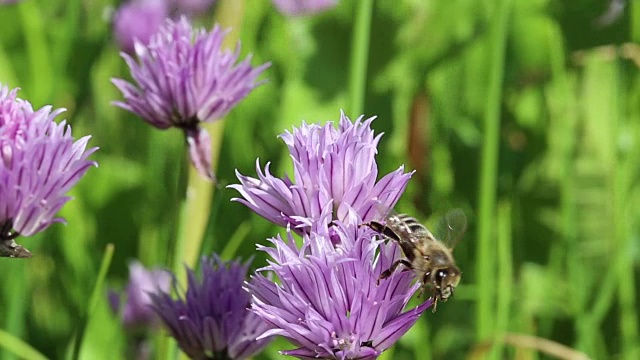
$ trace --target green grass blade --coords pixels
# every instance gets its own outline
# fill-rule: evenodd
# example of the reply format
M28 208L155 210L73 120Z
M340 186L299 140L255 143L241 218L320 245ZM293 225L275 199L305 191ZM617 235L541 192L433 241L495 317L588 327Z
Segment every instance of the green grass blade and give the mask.
M30 82L28 86L25 83L24 91L29 94L29 97L36 107L40 107L48 102L53 91L53 87L55 83L53 70L49 59L50 49L49 44L46 38L46 29L45 20L37 3L33 1L27 1L19 4L20 15L23 23L24 38L28 53Z
M238 226L238 227L227 243L220 255L222 259L233 259L236 255L237 251L249 233L251 229L251 221L247 220Z
M630 19L631 41L636 42L640 42L640 3L634 1L630 1L627 6L630 7Z
M636 294L637 294L633 254L633 247L632 240L634 236L631 224L634 217L628 212L632 207L629 193L633 186L634 174L638 165L638 159L634 156L637 152L629 148L625 151L619 151L619 142L612 140L612 153L619 153L618 168L614 175L614 200L616 207L614 211L614 220L619 261L612 263L612 267L618 267L618 293L620 310L619 317L622 349L624 354L623 359L638 359L640 348L640 340ZM612 123L618 125L614 132L619 135L626 124L632 126L633 134L638 140L638 119L626 120L629 124L623 123L626 118L622 113L623 105L619 103L626 99L621 93L621 80L615 83L616 90L613 94L615 109L612 113ZM618 71L623 71L618 67Z
M105 298L104 289L104 284L107 273L111 263L115 248L113 244L107 244L102 260L99 271L93 290L91 294L86 313L81 321L76 334L73 344L71 356L71 359L75 360L79 359L82 342L85 330L90 319L97 306L98 302Z
M476 274L478 294L476 313L476 335L478 340L485 339L491 335L495 321L495 311L494 307L495 287L495 238L494 234L495 226L497 181L499 148L500 140L499 135L501 118L502 86L504 79L504 71L505 53L507 42L508 22L511 10L512 0L501 0L496 7L495 21L490 31L489 46L491 57L491 67L489 71L489 83L484 118L484 129L481 162L478 207L478 232Z
M31 259L7 259L0 267L5 279L3 287L12 290L6 296L7 301L5 322L4 326L7 331L15 336L20 337L26 333L26 325L23 319L28 314L29 308L31 302L27 300L32 292L32 287L28 282L27 270L33 263L33 258ZM9 360L16 359L12 354L0 351L0 358ZM38 252L32 248L33 254Z
M46 357L28 344L20 339L5 331L0 328L0 348L4 348L4 349L9 351L23 359L30 360L35 360L48 359Z
M498 218L497 244L498 266L498 274L497 285L500 290L497 294L496 311L496 334L501 335L507 333L510 327L511 309L511 305L513 290L513 281L512 238L511 234L512 228L512 206L510 201L504 201L498 205ZM502 342L497 342L494 348L494 354L498 355L498 358L503 358L502 350L503 346Z

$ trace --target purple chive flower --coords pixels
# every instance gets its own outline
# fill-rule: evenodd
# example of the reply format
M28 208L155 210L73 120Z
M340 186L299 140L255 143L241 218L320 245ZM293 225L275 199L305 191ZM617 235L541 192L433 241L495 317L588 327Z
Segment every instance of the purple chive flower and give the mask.
M135 52L135 42L137 41L144 45L148 44L151 38L161 27L164 21L169 15L169 9L166 0L130 0L119 7L114 16L113 23L114 36L121 50L131 54Z
M253 293L253 311L272 326L263 336L281 335L299 347L281 353L304 359L374 359L391 346L409 329L432 302L428 300L414 308L404 311L410 298L419 287L418 283L412 284L412 273L396 271L389 277L376 284L381 272L389 268L400 254L396 244L373 240L374 234L366 228L334 222L333 235L329 236L327 229L303 235L303 244L299 249L290 231L285 241L279 236L271 240L275 247L258 246L272 257L268 267L261 269L248 286ZM280 284L263 275L264 271L272 271L280 280ZM340 237L335 246L334 236Z
M52 110L52 106L46 106L38 110L34 111L30 103L17 97L17 89L10 90L0 84L0 256L19 257L30 257L31 253L13 241L20 235L30 236L42 231L55 222L64 222L63 218L54 216L70 198L66 194L82 177L90 167L98 165L95 161L86 160L97 148L85 149L91 136L86 136L76 141L71 135L71 128L64 120L57 124L54 120L64 109Z
M109 298L110 304L113 311L120 314L122 323L127 330L132 331L144 330L150 328L156 327L159 323L159 319L151 307L151 294L159 292L165 292L170 291L172 276L170 272L162 269L154 269L148 270L139 261L132 261L129 265L129 281L126 287L126 301L122 307L119 294L110 291Z
M284 14L290 16L295 16L315 14L334 7L337 5L337 0L272 0L277 9Z
M181 349L192 359L226 359L235 360L248 358L262 350L270 340L264 338L259 340L255 338L267 330L267 325L263 320L248 309L250 305L250 295L243 287L249 264L236 261L224 262L216 254L209 258L203 257L201 261L201 277L199 281L192 270L188 270L188 287L184 298L175 300L167 293L153 295L154 309L162 319L171 334L177 341Z
M315 124L304 124L299 128L294 128L292 133L286 132L280 136L288 147L294 163L294 180L288 177L278 178L271 175L268 162L263 173L257 162L258 179L245 176L236 171L240 184L229 186L239 191L242 197L232 199L244 204L257 213L273 223L283 226L290 225L300 232L308 232L308 228L319 218L327 205L333 209L332 219L347 222L348 215L355 212L364 222L372 220L393 207L402 193L411 175L403 172L403 167L386 175L376 182L378 171L375 159L380 134L376 136L370 126L375 117L364 120L362 116L353 122L341 112L340 122L337 130L330 122L323 126Z
M118 78L112 80L115 85L123 94L125 100L114 104L139 116L152 125L160 129L175 127L182 129L186 135L191 161L203 176L212 179L210 138L207 132L199 127L199 122L212 122L222 118L241 100L262 82L255 82L258 75L270 65L265 64L255 68L250 65L251 56L236 65L239 54L239 44L234 51L221 49L225 33L216 25L211 32L193 29L184 16L179 21L167 20L158 33L152 37L148 45L136 43L136 53L137 61L127 54L122 54L131 71L134 84Z

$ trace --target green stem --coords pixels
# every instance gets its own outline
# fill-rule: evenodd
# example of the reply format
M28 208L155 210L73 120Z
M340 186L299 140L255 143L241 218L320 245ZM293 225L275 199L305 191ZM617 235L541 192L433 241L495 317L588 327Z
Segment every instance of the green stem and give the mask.
M184 206L184 210L181 217L181 224L176 247L179 255L174 258L174 270L178 279L185 279L186 275L182 269L183 263L193 269L199 256L209 220L211 207L215 186L210 182L204 179L191 165L188 172L188 181ZM239 37L239 31L242 22L245 6L244 1L232 0L219 1L216 21L224 28L231 28L225 40L225 46L234 47ZM212 154L212 168L217 171L224 130L224 121L220 120L213 123L202 123L201 126L209 132L211 138Z
M499 135L501 112L502 86L504 75L504 63L509 20L512 0L502 0L497 4L495 20L490 31L489 43L491 58L489 73L487 103L484 116L484 131L480 170L480 184L478 206L477 278L478 299L476 313L476 333L478 340L485 340L492 334L495 317L494 299L495 295L495 249L496 245L494 236L496 203L499 148Z
M368 62L368 54L370 39L370 32L373 4L373 0L361 0L356 3L354 30L353 33L351 50L350 73L349 86L350 116L355 117L359 116L363 114L366 90L366 78Z
M186 282L186 273L183 268L184 264L192 269L196 268L209 222L215 185L202 177L193 166L189 166L186 194L180 215L180 220L176 242L176 251L173 264L174 273L181 284ZM226 35L224 46L234 48L239 38L239 33L244 15L245 2L241 0L223 0L218 3L216 21L223 28L229 28L230 32ZM221 119L212 123L200 123L202 128L209 132L212 150L212 167L215 173L217 171L224 131L225 122ZM165 359L174 359L176 343L172 341L161 344L166 350ZM183 353L179 358L186 358Z

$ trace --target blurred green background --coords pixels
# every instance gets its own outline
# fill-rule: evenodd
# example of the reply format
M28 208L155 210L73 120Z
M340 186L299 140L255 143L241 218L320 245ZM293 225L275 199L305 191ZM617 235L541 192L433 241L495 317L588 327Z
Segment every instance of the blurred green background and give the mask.
M254 53L253 64L273 62L261 78L269 80L235 108L224 121L217 175L222 185L236 183L234 170L255 176L255 159L273 162L272 173L282 175L290 166L286 148L276 135L304 121L338 120L340 108L350 117L378 115L373 127L384 134L377 159L382 174L404 165L417 171L397 208L434 225L450 208L463 208L469 220L469 229L454 251L464 275L454 299L438 307L438 313L427 312L393 349L383 355L385 359L521 359L576 358L581 352L595 359L640 359L640 341L637 311L640 213L640 4L630 1L617 19L602 18L610 5L608 0L373 0L364 101L361 110L349 89L352 69L364 70L362 63L353 65L354 20L362 2L342 0L337 8L315 16L291 19L277 13L268 0L238 0L232 12L205 15L198 23L210 29L215 19L237 25L232 33L242 41L242 54ZM177 130L159 131L109 103L122 97L109 81L111 77L130 77L112 37L109 13L118 5L116 0L67 1L27 0L17 5L0 7L0 83L22 89L19 96L38 106L65 107L76 138L91 133L91 145L102 148L93 158L99 162L71 193L76 198L61 210L69 225L55 225L33 238L17 240L35 253L29 260L0 259L0 359L12 359L29 356L15 339L21 339L48 358L65 358L86 314L107 243L115 244L114 255L83 337L81 359L109 359L125 357L125 336L103 297L108 287L121 288L128 277L127 262L138 257L144 264L174 268L175 241L181 229L179 222L186 184L186 163L183 135ZM238 193L222 187L214 192L203 252L224 252L226 257L255 256L254 267L263 266L265 257L254 249L280 230L239 204L228 201ZM279 340L257 359L278 359L277 350L292 347ZM166 347L166 336L158 333L156 343Z

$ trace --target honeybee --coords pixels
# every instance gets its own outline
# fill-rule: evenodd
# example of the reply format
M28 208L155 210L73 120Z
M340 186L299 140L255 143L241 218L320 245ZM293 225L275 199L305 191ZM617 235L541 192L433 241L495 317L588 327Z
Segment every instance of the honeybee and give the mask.
M385 237L395 241L400 245L405 257L394 262L390 268L382 272L378 280L388 278L401 265L413 271L421 283L420 295L427 289L431 294L433 301L433 312L436 312L438 301L447 301L452 295L461 278L461 273L452 254L452 248L436 238L428 229L414 218L405 214L393 214L386 216L384 223L374 221L364 224ZM466 229L466 218L461 210L453 210L446 215L440 225L444 230L443 234L452 245L460 238Z

